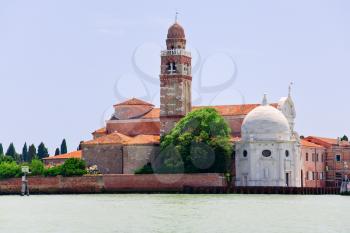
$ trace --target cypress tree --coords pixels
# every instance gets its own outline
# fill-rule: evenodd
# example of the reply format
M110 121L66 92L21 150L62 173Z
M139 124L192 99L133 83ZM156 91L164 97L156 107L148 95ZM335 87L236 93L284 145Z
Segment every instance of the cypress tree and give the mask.
M33 144L29 146L28 155L28 162L29 162L37 156L36 153L36 148Z
M55 156L58 155L60 155L60 149L58 148L56 148L55 152Z
M11 157L15 159L16 159L16 156L17 154L13 143L12 142L9 146L9 148L7 150L6 155Z
M3 146L0 142L0 155L4 155Z
M48 151L48 150L45 146L43 142L41 142L38 147L38 151L37 156L38 154L39 159L42 159L49 156Z
M61 150L60 148L61 154L66 154L67 152L67 146L66 141L64 138L61 144Z
M84 142L85 141L80 141L79 146L78 144L77 150L82 150L82 145Z
M28 162L28 148L26 143L25 143L22 149L22 159L24 162Z

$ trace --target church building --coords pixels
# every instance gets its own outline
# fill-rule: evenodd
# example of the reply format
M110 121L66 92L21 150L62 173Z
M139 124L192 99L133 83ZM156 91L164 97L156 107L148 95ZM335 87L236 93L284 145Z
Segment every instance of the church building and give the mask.
M307 137L301 139L294 129L296 112L290 89L287 97L283 97L277 102L269 103L266 94L260 104L227 105L207 106L192 106L191 99L192 70L191 61L191 53L186 50L186 38L184 28L176 21L168 30L166 41L166 50L161 51L160 78L160 109L152 104L139 99L133 98L114 105L114 112L104 127L93 132L93 139L81 143L81 151L44 159L47 166L63 163L66 158L77 157L84 159L88 166L97 166L99 171L104 174L133 174L135 170L150 162L159 152L160 137L170 131L178 121L191 111L205 107L213 107L225 119L231 129L231 139L232 145L235 149L232 174L235 186L273 186L314 187L337 186L343 178L350 174L346 161L350 159L350 144L339 140L316 137Z

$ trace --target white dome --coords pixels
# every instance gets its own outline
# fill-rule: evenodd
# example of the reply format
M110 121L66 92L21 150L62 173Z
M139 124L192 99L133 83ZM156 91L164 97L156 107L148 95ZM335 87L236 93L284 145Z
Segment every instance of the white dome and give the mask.
M246 141L251 140L263 141L280 140L291 140L291 130L288 121L282 112L266 103L266 97L264 97L263 104L250 112L245 118L242 125L242 139Z

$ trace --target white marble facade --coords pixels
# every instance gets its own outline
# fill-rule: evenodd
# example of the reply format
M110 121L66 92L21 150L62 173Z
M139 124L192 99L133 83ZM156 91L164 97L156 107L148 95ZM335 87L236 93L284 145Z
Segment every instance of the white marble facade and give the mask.
M300 148L300 143L298 135L294 130L295 108L290 93L288 97L282 98L279 102L277 108L272 106L267 103L267 99L265 94L262 104L250 112L245 118L242 125L242 136L241 141L236 144L236 186L280 186L301 187L301 178L300 173L301 169Z

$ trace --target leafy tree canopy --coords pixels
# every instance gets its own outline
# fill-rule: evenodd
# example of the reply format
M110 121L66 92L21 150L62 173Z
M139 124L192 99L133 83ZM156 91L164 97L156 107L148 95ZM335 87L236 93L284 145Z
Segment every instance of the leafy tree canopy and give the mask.
M347 135L343 135L345 136L341 137L341 141L349 141Z
M152 164L153 172L166 173L189 173L212 172L217 172L222 173L228 171L231 160L232 151L233 149L230 140L230 129L222 116L220 116L216 110L212 108L203 108L191 112L185 117L180 120L170 132L170 133L161 139L160 153Z
M68 158L61 166L60 170L60 174L63 176L80 176L87 173L86 169L86 165L84 160L79 159L75 158Z
M38 175L42 175L44 172L44 166L43 162L39 159L32 159L31 164L30 162L30 167L31 175L35 176Z

